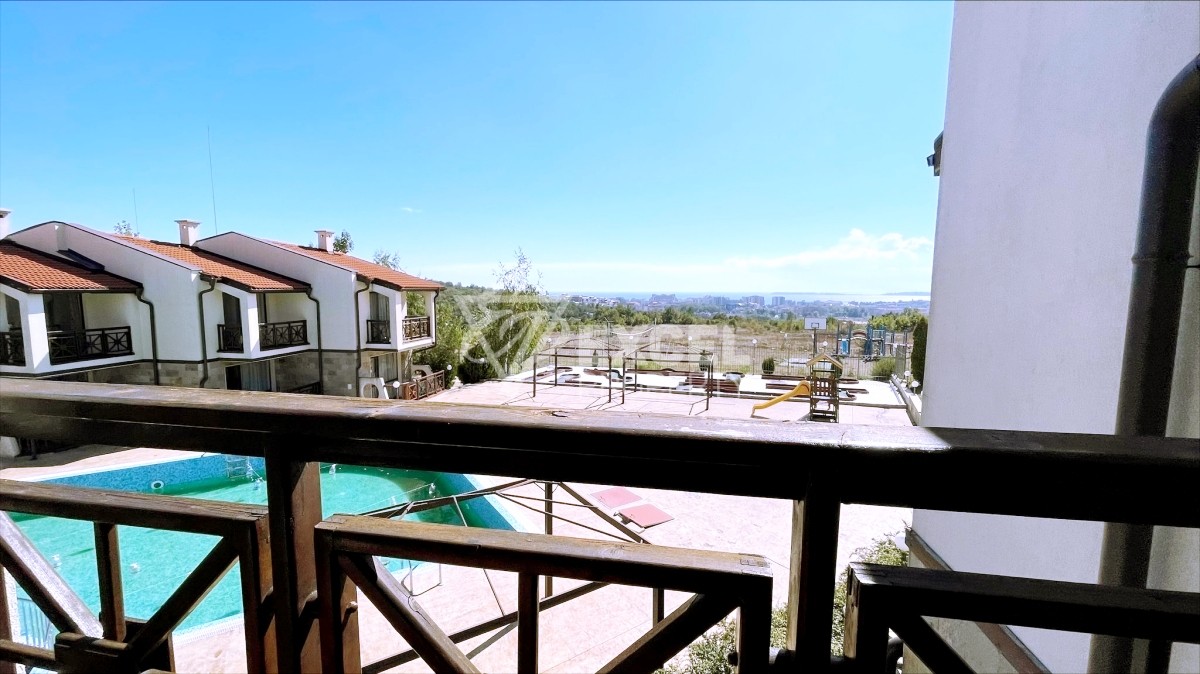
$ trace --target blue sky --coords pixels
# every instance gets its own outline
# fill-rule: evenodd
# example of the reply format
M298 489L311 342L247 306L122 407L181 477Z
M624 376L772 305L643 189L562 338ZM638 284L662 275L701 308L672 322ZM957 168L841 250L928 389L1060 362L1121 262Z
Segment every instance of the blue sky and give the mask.
M351 231L357 255L398 250L405 270L442 280L490 284L498 264L523 247L549 291L894 292L929 289L938 183L924 163L943 120L952 8L948 3L588 4L17 3L0 1L0 204L13 210L14 229L57 218L108 231L119 220L136 221L143 236L175 241L177 218L201 219L205 236L233 229L280 240L311 244L317 228ZM211 129L216 207L214 224L205 129Z

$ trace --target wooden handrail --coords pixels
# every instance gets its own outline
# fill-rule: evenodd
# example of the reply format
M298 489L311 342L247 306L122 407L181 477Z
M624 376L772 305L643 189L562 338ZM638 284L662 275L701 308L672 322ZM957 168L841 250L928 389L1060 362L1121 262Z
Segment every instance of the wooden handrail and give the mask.
M204 451L219 446L233 453L260 456L273 446L291 461L320 461L465 473L518 474L523 477L803 500L813 479L825 480L839 502L1004 514L1200 527L1200 513L1187 495L1200 480L1200 439L1135 437L994 430L807 424L803 426L740 420L596 411L563 411L437 403L405 404L333 396L315 397L271 393L4 379L0 389L0 435L69 442L82 441ZM778 470L783 455L794 468Z

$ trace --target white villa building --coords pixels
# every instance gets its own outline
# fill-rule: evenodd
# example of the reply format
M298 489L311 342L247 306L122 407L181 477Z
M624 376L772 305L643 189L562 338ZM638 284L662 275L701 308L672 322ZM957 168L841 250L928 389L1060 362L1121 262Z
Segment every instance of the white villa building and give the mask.
M432 346L436 339L435 297L443 285L333 250L333 231L317 230L318 244L313 247L270 241L235 232L221 234L198 241L196 247L265 268L276 270L311 283L313 297L323 310L320 331L326 392L331 394L376 396L381 388L390 388L389 397L397 397L398 385L413 380L411 356L414 351Z
M4 296L1 318L6 329L0 341L0 375L89 381L381 397L419 397L410 358L414 350L434 346L434 300L441 285L332 250L332 233L321 232L322 249L265 241L233 232L198 242L198 221L178 220L180 242L169 243L107 233L64 222L45 222L8 235L0 243L0 291ZM420 398L442 388L441 373L419 381ZM427 308L415 316L409 293Z

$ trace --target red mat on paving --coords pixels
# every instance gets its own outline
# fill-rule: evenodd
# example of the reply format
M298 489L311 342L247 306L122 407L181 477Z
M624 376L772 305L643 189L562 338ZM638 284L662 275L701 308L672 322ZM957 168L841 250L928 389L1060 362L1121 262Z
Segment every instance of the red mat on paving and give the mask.
M594 498L601 502L606 507L612 509L638 501L642 500L642 498L624 487L613 487L589 494Z
M645 529L655 525L670 521L675 518L656 506L651 504L644 504L616 511L619 515Z

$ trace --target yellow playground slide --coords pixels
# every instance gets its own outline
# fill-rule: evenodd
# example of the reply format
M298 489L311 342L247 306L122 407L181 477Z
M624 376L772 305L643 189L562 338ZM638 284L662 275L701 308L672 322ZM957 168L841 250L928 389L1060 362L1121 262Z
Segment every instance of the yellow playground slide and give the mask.
M806 396L810 394L811 390L809 381L801 381L794 389L768 401L753 406L752 413L768 408L776 404L797 396Z

